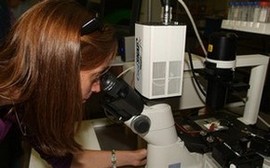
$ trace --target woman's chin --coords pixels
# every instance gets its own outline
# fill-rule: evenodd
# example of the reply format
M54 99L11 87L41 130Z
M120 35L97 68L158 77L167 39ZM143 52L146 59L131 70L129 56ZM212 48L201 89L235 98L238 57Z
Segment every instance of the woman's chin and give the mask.
M82 102L84 103L88 100L91 95L91 91L89 94L82 98Z

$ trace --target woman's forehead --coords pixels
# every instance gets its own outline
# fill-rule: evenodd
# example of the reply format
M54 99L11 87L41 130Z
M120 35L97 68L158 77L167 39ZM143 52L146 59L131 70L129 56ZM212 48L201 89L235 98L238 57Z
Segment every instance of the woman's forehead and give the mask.
M97 67L91 70L87 70L89 71L93 74L98 74L103 72L107 70L110 66L109 67L110 64L106 62Z

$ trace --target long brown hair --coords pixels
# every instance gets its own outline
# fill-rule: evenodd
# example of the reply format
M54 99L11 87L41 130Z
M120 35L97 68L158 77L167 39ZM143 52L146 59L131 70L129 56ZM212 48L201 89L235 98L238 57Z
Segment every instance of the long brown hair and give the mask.
M61 156L71 152L75 152L81 149L80 145L74 140L76 122L81 121L83 116L82 103L82 99L80 83L80 70L91 70L101 65L106 61L110 62L115 54L117 46L113 31L110 27L104 26L104 28L83 36L80 33L82 25L96 16L72 0L48 0L38 3L22 15L11 31L9 38L0 53L0 96L8 98L18 104L16 109L23 112L22 121L27 127L30 134L38 140L41 150L45 153Z

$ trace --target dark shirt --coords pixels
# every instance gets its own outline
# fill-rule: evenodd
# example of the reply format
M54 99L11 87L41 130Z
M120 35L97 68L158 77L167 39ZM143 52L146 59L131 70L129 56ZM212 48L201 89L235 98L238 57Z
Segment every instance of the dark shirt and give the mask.
M18 148L20 148L20 141L14 141L14 139L20 139L17 133L15 138L14 137L9 135L11 134L13 129L16 129L17 123L14 113L11 113L7 114L10 108L10 107L7 106L3 107L0 106L0 157L3 153L7 158L7 150L11 154L9 155L14 155L14 151L18 151ZM72 154L67 154L66 156L60 157L45 154L40 148L38 142L37 142L35 137L31 137L26 135L26 140L28 141L32 148L33 148L39 153L41 158L47 161L47 163L51 165L54 168L69 168L71 165L72 158ZM1 166L1 164L4 164L4 163L5 162L1 161L0 167L2 168L6 167L8 168L10 164L14 162L14 157L12 157L14 156L8 157L10 159L5 161L8 162L4 165L8 165L6 166ZM8 150L7 147L13 147L14 149L14 145L18 147L13 151L12 152L9 148ZM6 139L8 138L12 140L13 144L8 144L8 145L5 143L10 143L12 142Z

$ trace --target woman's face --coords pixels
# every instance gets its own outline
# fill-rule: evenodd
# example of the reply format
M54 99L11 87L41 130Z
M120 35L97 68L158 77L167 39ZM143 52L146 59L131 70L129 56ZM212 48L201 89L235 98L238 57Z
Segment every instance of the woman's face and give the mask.
M93 92L96 93L100 92L101 91L100 84L100 77L108 67L108 64L105 64L100 66L95 69L92 70L80 71L80 80L81 84L82 98L83 102L84 102L90 97Z

